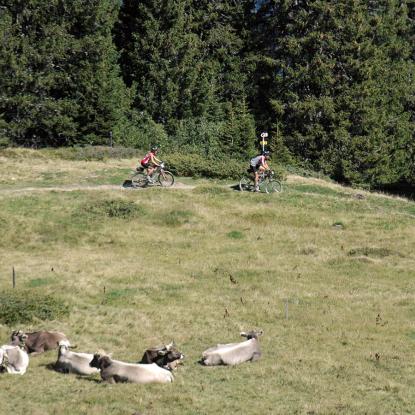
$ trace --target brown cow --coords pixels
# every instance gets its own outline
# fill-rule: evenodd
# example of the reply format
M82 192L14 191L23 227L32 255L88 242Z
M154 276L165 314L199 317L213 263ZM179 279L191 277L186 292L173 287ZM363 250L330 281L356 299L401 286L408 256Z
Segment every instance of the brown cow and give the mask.
M40 331L31 333L26 333L20 330L18 331L14 331L11 336L11 345L15 345L23 347L25 351L29 354L39 354L49 350L57 349L60 341L65 341L69 342L65 335L63 333L57 332Z
M144 364L155 363L159 366L166 369L170 370L174 370L182 359L185 357L176 347L173 342L167 345L151 348L146 350L142 358L138 363Z

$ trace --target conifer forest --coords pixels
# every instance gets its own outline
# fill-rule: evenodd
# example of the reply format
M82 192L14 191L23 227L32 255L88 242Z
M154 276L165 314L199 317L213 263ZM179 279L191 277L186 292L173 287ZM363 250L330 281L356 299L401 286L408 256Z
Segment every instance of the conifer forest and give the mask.
M309 167L345 184L363 184L379 188L400 185L415 186L415 2L411 0L55 0L0 0L0 147L19 146L32 148L95 145L107 145L110 134L115 145L145 149L153 142L160 143L164 150L196 154L214 160L238 159L246 160L257 151L259 133L268 130L270 147L275 161Z

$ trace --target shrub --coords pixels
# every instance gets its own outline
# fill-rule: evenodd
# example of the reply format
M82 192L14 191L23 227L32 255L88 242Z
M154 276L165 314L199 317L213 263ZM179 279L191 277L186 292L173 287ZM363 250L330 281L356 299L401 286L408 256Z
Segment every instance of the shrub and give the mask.
M83 210L90 214L94 216L106 216L112 218L120 218L124 219L134 217L145 213L144 208L131 201L127 201L122 199L114 199L112 200L104 200L98 201L83 207Z
M9 290L0 292L0 323L11 326L16 324L29 323L35 319L46 320L55 320L61 317L66 316L69 312L69 307L61 300L52 296L36 293L32 290Z
M113 159L128 159L138 157L140 153L137 149L125 147L89 146L83 147L76 147L55 149L51 150L52 149L45 150L53 156L66 160L87 161Z
M162 218L163 223L167 225L168 226L179 226L184 224L189 223L190 219L193 215L193 212L186 210L173 210L164 215Z
M198 154L189 154L174 153L164 156L163 158L167 165L168 170L171 170L175 175L190 177L203 177L217 179L239 179L246 171L249 165L249 160L245 161L242 161L234 159L213 159L204 157ZM281 179L285 178L285 170L279 165L272 163L271 166L275 171L277 177Z
M184 154L174 153L163 157L167 164L169 169L175 174L180 176L195 177L203 177L221 179L236 178L240 177L241 173L246 169L246 162L242 162L235 160L219 160L209 159L197 154Z
M235 230L230 232L226 235L230 238L235 239L240 239L244 238L244 234L240 231Z
M115 127L114 132L114 141L123 146L146 149L149 149L152 145L157 144L163 146L168 142L168 138L163 126L153 121L147 114L143 113L143 114L132 111L130 122L124 123Z

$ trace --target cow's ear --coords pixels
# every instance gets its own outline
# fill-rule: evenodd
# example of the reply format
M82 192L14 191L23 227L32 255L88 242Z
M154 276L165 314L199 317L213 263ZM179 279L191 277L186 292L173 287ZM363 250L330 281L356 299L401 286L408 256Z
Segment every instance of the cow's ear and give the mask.
M240 336L247 337L248 335L248 333L244 332L240 332Z
M109 356L102 356L104 357L100 358L99 363L101 368L107 368L111 364Z
M168 352L169 350L166 348L162 350L160 350L156 353L160 356L165 356Z

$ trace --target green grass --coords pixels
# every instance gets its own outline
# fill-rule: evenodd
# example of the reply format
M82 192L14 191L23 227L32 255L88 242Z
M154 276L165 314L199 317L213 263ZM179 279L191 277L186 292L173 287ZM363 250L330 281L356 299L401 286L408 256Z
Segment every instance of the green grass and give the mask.
M195 189L154 189L137 190L100 188L70 191L0 192L0 276L0 292L11 292L11 272L15 268L17 289L26 292L26 298L56 298L71 311L47 321L36 316L31 322L0 325L0 336L6 344L13 329L47 329L63 331L82 353L105 349L117 359L138 362L146 348L174 340L186 356L171 385L106 385L99 382L99 376L84 379L51 371L49 365L56 360L56 351L33 357L25 376L0 375L1 413L34 414L133 414L136 410L146 414L199 415L244 413L269 414L415 414L414 369L414 269L415 261L414 202L366 193L363 199L354 198L355 190L307 180L289 181L282 194L268 195L241 193L207 181L188 181L196 185ZM34 181L41 170L46 186L76 186L99 171L103 185L108 164L115 177L129 167L131 160L85 162L65 160L54 164L46 157L24 161L33 164L33 171L21 178L20 158L5 158L0 171L0 183L7 183L15 176L18 188ZM259 361L234 367L204 368L197 363L203 350L215 344L239 341L239 332L253 328L265 330L261 342L263 356ZM57 169L65 174L53 175Z

